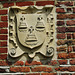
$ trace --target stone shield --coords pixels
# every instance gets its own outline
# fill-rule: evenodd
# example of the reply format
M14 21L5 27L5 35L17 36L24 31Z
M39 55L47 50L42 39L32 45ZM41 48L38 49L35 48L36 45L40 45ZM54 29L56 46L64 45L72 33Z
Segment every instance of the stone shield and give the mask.
M19 43L24 46L31 49L31 50L36 47L40 46L44 43L46 36L46 21L47 23L46 19L46 15L44 14L18 14L16 15L17 21L17 26L16 24L17 28L17 35Z

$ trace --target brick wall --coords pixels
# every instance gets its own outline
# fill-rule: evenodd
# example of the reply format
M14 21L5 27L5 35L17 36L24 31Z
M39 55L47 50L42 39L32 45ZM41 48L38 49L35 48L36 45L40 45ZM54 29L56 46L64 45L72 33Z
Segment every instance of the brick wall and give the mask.
M0 5L0 74L7 73L7 74L10 73L16 74L15 73L19 74L32 75L75 75L75 47L75 12L74 1L70 1L72 2L65 1L57 2L57 3L56 5L54 1L35 1L37 2L29 1L22 1L18 2L14 0L15 1L10 1L10 2L6 0L0 0L1 4ZM47 61L49 62L43 63L45 62L29 61L17 61L14 63L8 62L7 57L8 46L7 42L8 36L8 7L16 5L17 6L28 6L33 5L35 4L37 6L51 5L55 5L56 9L55 12L57 17L56 18L56 25L57 29L56 27L57 37L56 35L57 41L57 60ZM7 2L4 2L5 1Z

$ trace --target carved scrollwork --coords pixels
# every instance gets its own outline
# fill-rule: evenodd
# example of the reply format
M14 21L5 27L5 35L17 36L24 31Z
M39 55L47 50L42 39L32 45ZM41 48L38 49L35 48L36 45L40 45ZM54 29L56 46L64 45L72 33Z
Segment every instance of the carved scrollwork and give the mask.
M41 53L44 56L48 57L52 57L54 55L55 47L55 32L54 17L54 6L50 5L51 6L40 6L42 7L38 6L40 7L35 6L17 7L10 7L9 10L9 49L8 54L11 55L9 56L13 58L21 56L23 54L29 54L27 55L31 58L34 58L35 57L37 53ZM48 47L46 49L46 46L48 43Z

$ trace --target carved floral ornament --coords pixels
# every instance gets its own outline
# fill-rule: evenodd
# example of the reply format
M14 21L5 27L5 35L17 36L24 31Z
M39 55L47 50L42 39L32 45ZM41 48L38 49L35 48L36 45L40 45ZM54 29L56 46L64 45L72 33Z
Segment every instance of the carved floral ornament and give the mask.
M24 54L29 54L27 55L31 58L34 58L37 53L39 53L46 57L52 57L54 55L55 47L55 32L54 17L55 16L54 13L54 6L52 5L47 5L45 6L30 6L20 7L14 6L9 8L9 44L8 55L13 58L15 58L23 55Z

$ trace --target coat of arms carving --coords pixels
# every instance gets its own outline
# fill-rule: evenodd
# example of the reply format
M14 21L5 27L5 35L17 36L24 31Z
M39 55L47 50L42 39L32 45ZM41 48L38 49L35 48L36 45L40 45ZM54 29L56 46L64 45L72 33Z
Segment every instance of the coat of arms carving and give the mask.
M9 57L13 58L13 59L17 57L19 57L25 54L27 54L27 56L31 58L35 58L37 54L41 54L43 56L47 58L48 56L48 58L53 57L56 49L55 44L55 18L54 18L55 16L54 11L55 9L53 5L48 5L44 6L28 6L22 7L14 6L9 8L9 37L8 41L9 39L8 45L9 43L8 53Z

